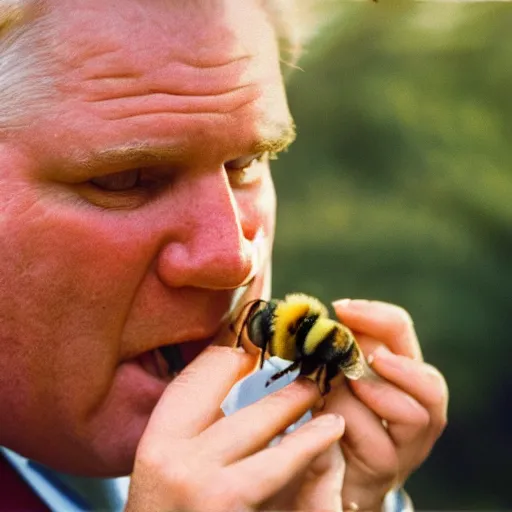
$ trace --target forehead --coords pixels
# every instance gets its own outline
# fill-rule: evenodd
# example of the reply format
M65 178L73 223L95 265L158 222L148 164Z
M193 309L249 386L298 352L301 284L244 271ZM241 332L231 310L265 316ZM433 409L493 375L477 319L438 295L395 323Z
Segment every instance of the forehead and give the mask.
M197 1L191 0L126 0L119 2L112 0L46 0L48 17L52 22L52 33L62 47L60 56L71 65L81 63L83 59L104 54L111 56L112 61L129 56L133 66L141 70L151 66L165 66L169 61L176 60L186 64L201 66L211 66L258 54L269 50L259 38L264 35L266 41L273 36L264 12L256 1L212 0ZM140 54L151 48L151 59L146 53L144 61L139 59Z
M196 140L215 124L218 131L226 130L226 140L231 140L234 128L241 137L254 138L277 138L291 123L281 77L277 44L273 28L258 0L124 0L120 2L113 0L45 0L44 37L50 55L48 61L55 65L53 73L58 94L53 110L57 123L52 123L53 137L60 140L67 133L57 134L61 126L65 133L70 128L88 130L87 141L105 140L106 129L112 138L112 127L122 123L123 128L117 140L111 140L113 145L124 145L127 133L158 137L162 133L183 137L183 133ZM77 142L69 141L71 148ZM75 121L81 119L81 127Z

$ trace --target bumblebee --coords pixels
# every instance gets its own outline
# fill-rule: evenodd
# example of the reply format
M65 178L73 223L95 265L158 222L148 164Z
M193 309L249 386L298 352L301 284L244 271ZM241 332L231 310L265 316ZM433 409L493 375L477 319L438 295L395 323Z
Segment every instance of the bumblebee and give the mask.
M266 353L292 362L288 367L272 376L267 385L299 367L301 375L315 379L323 396L331 390L330 380L342 372L349 379L357 380L363 375L365 368L364 357L351 330L344 325L329 318L327 308L316 298L303 294L297 293L287 295L284 300L273 299L269 301L260 300L252 301L245 305L240 316L242 323L238 333L237 346L241 346L245 334L250 342L261 349L260 366L263 366Z

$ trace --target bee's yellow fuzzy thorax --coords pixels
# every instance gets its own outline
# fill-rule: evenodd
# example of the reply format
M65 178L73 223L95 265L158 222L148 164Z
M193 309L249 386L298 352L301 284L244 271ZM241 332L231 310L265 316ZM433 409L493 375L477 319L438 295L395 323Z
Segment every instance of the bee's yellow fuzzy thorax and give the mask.
M302 294L292 294L286 296L285 300L279 303L275 311L274 338L273 336L271 350L273 354L284 359L291 360L295 360L295 346L294 337L295 333L294 329L298 327L299 320L303 318L307 315L317 315L325 318L328 314L327 310L323 304L315 298Z

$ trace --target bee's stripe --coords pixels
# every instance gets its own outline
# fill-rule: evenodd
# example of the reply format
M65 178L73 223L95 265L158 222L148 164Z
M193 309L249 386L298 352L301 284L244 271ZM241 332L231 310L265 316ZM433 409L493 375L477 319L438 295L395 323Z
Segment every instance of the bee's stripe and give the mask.
M303 352L306 354L312 354L317 350L317 346L325 339L329 339L331 343L335 345L337 341L336 333L338 328L337 323L330 319L318 318L309 330L306 337L303 347Z
M318 318L318 315L311 315L305 317L300 323L295 336L297 349L298 353L303 353L304 349L304 345L307 337L310 331L313 327Z
M333 342L336 336L336 331L332 330L326 337L319 342L314 351L314 355L318 360L319 363L333 363L340 367L344 367L352 360L354 351L354 344L351 343L342 349Z
M334 345L334 341L336 337L336 329L332 327L332 329L323 334L321 338L317 338L310 341L311 350L310 352L318 359L319 363L329 362L335 358L338 354L338 350L336 350L336 346Z
M354 344L352 339L346 336L345 332L341 330L338 324L332 320L320 319L309 332L306 338L303 348L303 354L316 357L319 361L326 363L332 361L341 364L347 363L351 360L354 349Z

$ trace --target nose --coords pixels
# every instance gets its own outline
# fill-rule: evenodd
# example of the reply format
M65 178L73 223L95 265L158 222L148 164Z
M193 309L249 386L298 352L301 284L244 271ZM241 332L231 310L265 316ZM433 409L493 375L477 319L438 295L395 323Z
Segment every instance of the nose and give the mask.
M180 227L160 251L157 263L157 269L160 279L169 287L192 287L214 289L233 289L243 284L252 272L253 260L251 249L251 239L258 228L255 224L256 220L241 214L224 170L207 173L188 182L183 188L179 202L182 206Z

